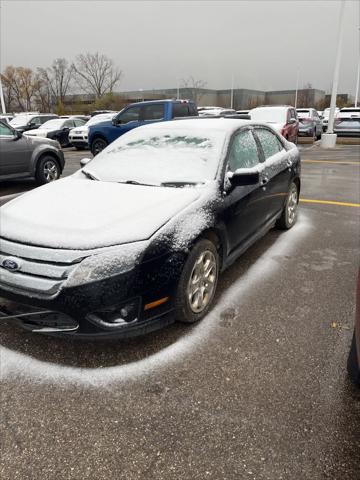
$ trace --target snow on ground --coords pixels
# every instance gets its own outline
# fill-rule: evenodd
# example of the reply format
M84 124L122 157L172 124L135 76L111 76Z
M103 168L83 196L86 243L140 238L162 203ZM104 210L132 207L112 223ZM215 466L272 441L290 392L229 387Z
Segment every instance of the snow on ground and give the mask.
M69 384L102 387L110 384L136 380L152 373L158 372L187 357L197 350L217 328L220 315L225 309L231 307L238 311L240 307L242 298L256 285L261 283L280 267L275 259L279 255L287 255L297 247L301 241L311 230L310 220L302 213L299 218L298 223L289 231L282 234L273 246L266 250L241 278L225 291L215 307L190 333L183 336L173 344L154 354L144 359L124 365L104 368L89 369L65 366L38 360L22 353L0 346L0 375L2 379L16 377L44 383Z

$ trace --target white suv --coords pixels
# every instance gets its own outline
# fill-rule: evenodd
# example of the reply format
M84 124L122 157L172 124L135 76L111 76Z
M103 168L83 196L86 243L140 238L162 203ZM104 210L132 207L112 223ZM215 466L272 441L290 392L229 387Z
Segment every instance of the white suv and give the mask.
M69 141L76 149L81 150L88 147L88 136L89 126L105 121L110 120L118 113L116 112L111 112L113 113L99 114L90 118L86 124L79 127L76 127L70 130L69 135Z

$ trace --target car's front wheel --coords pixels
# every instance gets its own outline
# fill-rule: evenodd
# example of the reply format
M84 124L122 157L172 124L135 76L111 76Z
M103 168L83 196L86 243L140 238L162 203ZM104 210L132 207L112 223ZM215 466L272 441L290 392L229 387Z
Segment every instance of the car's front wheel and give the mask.
M104 149L106 148L108 144L107 143L103 138L95 138L92 143L91 146L91 151L94 156L95 156L99 153Z
M206 239L201 239L193 247L185 263L178 286L175 303L175 314L177 320L186 323L193 323L203 318L211 307L215 293L217 284L219 269L219 256L215 245L210 241Z
M284 208L282 212L281 216L278 220L276 226L281 229L286 230L290 229L296 223L297 217L299 198L299 193L297 185L293 182L292 182L289 189Z
M57 161L50 155L47 155L42 157L38 163L35 176L38 183L41 184L45 184L58 179L60 176L60 167Z

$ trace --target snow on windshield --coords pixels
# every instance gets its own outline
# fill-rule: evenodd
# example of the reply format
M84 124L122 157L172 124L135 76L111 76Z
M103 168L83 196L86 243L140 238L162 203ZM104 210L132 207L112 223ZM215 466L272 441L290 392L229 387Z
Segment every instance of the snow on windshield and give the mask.
M251 120L260 122L273 123L286 123L287 110L283 108L256 108L250 111Z
M28 115L17 115L10 121L10 125L14 126L17 125L23 125L27 124L27 123L30 118L30 116Z
M61 128L61 127L64 122L64 120L62 119L53 119L55 120L50 120L44 123L40 128L43 129L55 130Z
M49 120L42 125L41 126L40 128L46 130L56 130L62 127L62 125L64 122L64 120L58 119L54 120Z
M108 147L89 164L89 171L101 180L116 182L132 181L156 185L168 182L189 183L203 183L214 179L216 174L225 136L223 131L201 129L177 128L152 129L144 127L132 131L122 136Z

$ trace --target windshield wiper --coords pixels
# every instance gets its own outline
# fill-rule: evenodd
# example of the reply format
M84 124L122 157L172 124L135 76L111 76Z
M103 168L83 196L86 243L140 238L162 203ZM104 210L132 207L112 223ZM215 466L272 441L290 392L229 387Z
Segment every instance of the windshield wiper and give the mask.
M125 181L120 181L116 183L130 184L133 185L151 186L157 187L160 185L144 183L134 180L127 180Z
M168 182L163 182L162 181L161 186L166 187L172 187L179 188L189 186L194 186L202 184L204 184L204 182L185 181L166 181Z
M92 180L100 181L100 179L95 175L89 171L87 170L82 169L81 172L88 178Z

